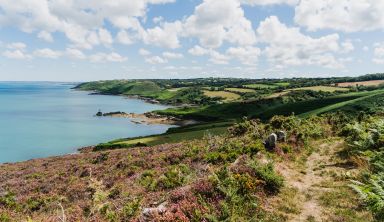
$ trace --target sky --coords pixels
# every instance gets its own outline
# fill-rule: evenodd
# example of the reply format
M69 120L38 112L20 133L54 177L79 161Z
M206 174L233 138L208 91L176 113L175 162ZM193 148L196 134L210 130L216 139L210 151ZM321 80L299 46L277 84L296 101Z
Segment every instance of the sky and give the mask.
M380 0L132 0L0 0L0 81L85 81L110 79L226 77L251 78L265 78L351 76L384 72L384 1Z

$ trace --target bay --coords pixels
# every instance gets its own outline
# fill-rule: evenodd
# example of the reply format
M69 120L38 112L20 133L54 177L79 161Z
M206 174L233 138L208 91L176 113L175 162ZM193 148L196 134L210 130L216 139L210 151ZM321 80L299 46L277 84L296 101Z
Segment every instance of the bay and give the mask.
M0 82L0 163L22 161L30 159L73 153L80 147L93 145L119 138L142 136L162 133L172 126L168 125L149 125L132 123L130 119L126 118L95 117L96 111L110 112L119 111L139 113L168 108L167 106L147 103L141 100L116 96L96 95L89 95L89 92L76 91L71 89L75 84L63 83L39 82Z

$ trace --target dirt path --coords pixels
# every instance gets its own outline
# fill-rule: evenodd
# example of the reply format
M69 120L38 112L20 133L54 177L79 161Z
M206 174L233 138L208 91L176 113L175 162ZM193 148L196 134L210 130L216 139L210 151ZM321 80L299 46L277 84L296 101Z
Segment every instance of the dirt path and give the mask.
M342 146L342 141L338 140L339 141L333 141L329 143L324 143L315 148L315 150L307 158L301 167L291 164L281 163L276 166L278 170L285 178L287 186L292 189L297 190L296 198L296 202L298 209L298 214L288 215L288 221L294 222L307 221L327 221L325 214L326 209L321 204L319 200L320 195L333 189L323 185L333 181L333 177L324 172L331 167L336 165L335 159L336 153ZM345 169L337 168L336 171L341 171Z

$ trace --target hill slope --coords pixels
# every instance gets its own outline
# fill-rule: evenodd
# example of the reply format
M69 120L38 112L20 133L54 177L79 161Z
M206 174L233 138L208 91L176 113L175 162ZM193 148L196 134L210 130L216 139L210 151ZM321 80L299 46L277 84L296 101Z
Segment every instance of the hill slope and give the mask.
M327 165L342 166L353 166L336 156L336 152L345 148L340 139L328 140L334 133L328 119L318 118L303 120L293 117L274 117L267 125L256 121L244 121L230 128L228 135L215 137L209 136L203 139L175 144L87 153L42 159L19 163L0 165L0 185L2 192L0 199L0 217L2 221L22 221L28 218L38 221L56 221L65 217L67 221L219 221L286 221L309 220L316 221L319 217L331 221L372 221L372 214L357 206L357 195L345 186L355 173L359 173L359 168L340 168ZM280 142L275 150L265 150L262 141L268 133L284 129L288 134L287 142ZM326 204L337 200L340 204ZM307 206L311 206L314 211L308 211ZM330 179L338 183L329 184ZM344 178L344 174L351 175ZM320 189L314 187L325 187Z

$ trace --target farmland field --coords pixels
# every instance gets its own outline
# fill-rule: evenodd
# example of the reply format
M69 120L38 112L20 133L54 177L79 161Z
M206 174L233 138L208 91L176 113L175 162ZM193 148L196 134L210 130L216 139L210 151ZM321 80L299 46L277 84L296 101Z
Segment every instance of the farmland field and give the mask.
M248 84L243 86L246 86L244 87L255 89L273 89L278 87L277 85L261 84Z
M319 91L328 92L343 91L347 91L350 89L337 87L323 86L314 86L312 87L306 87L298 88L287 90L285 90L281 92L277 92L270 95L265 98L274 98L286 95L287 94L292 91L306 90Z
M369 81L353 82L349 82L339 83L338 86L341 87L352 87L357 85L362 86L376 86L384 83L384 80L373 80Z
M327 92L344 91L348 91L348 89L344 88L335 87L327 86L313 86L311 87L305 87L294 89L292 90L304 90L321 91Z
M275 98L283 96L289 93L291 91L282 91L284 92L280 92L274 93L266 97L267 98Z
M213 98L216 97L224 98L227 101L231 101L236 100L240 98L240 94L239 96L238 94L224 91L212 91L204 90L204 94L205 96Z
M288 82L277 82L279 83L274 83L274 85L281 86L285 87L290 85L290 83Z
M233 92L237 93L235 92L244 93L252 93L256 91L253 89L237 88L227 88L224 90Z

